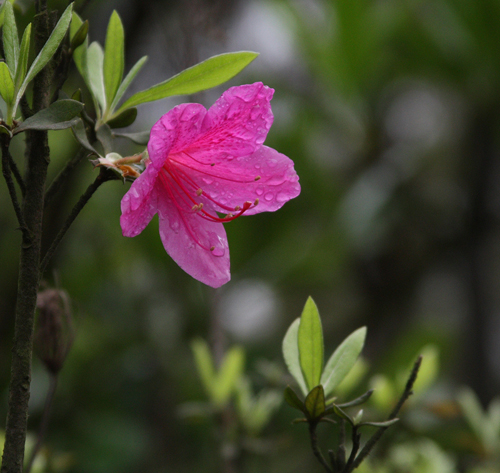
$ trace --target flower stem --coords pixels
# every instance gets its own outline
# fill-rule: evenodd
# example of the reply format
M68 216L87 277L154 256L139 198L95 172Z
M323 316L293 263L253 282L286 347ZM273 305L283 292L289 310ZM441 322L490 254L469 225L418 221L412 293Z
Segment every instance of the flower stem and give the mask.
M51 245L45 254L40 265L40 273L43 274L46 269L49 262L56 250L59 244L74 221L80 212L87 203L98 188L105 182L111 180L115 180L116 178L115 174L107 169L101 167L101 170L94 182L89 185L87 189L75 205L63 226L54 239Z

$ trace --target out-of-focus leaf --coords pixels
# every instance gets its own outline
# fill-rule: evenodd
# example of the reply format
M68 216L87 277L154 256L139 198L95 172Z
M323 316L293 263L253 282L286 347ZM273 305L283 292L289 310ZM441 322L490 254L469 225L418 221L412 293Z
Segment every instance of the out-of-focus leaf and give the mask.
M136 107L124 110L121 114L110 120L105 123L111 128L121 128L126 127L132 124L135 120L137 116L137 109Z
M118 13L114 10L110 18L107 30L105 46L104 61L104 80L106 99L106 103L111 104L122 81L124 68L124 31L122 23Z
M338 384L340 383L353 367L362 350L366 335L366 327L362 327L354 332L345 339L334 352L328 361L326 365L321 378L321 382L324 386L326 395L330 395Z
M434 345L427 345L421 349L419 353L422 357L421 365L418 374L418 376L413 386L413 392L417 395L422 393L430 387L437 377L439 370L439 349ZM400 385L402 388L406 384L407 370L400 375Z
M293 408L299 410L305 414L307 412L304 404L300 399L293 389L289 386L288 385L285 389L284 394L284 398L287 403L288 404Z
M15 78L15 85L18 89L24 80L27 72L29 53L30 48L31 30L32 26L30 22L24 31L21 42L19 57Z
M227 81L236 75L257 57L258 53L252 52L233 52L214 56L200 63L185 70L169 79L146 90L136 93L125 102L120 108L117 113L119 113L123 110L137 105L175 95L188 95L217 86Z
M4 2L3 2L1 6L0 7L0 27L2 27L4 23L5 11L5 5L6 3L10 3L12 6L15 1L16 0L8 0Z
M323 386L319 385L312 389L306 398L304 404L310 419L317 419L321 417L325 412L325 399Z
M298 333L300 321L298 317L290 326L283 340L282 346L283 356L288 369L297 382L304 396L308 395L308 390L302 372L300 364L298 342Z
M73 59L78 70L80 74L89 88L90 88L87 73L86 57L87 53L88 43L88 36L87 36L81 46L77 47L73 52ZM82 27L83 23L82 19L78 15L77 13L73 12L70 27L70 38L73 40Z
M319 313L315 303L310 296L307 300L301 315L298 333L298 344L300 364L309 391L319 384L323 367L323 355L324 355L322 326Z
M357 424L360 426L366 426L381 427L386 428L398 422L399 421L398 417L390 420L378 422L362 422Z
M38 112L27 119L14 129L14 134L15 134L28 130L58 130L68 128L75 125L77 120L75 119L83 109L83 104L79 102L69 99L65 100L59 100L55 102L48 107Z
M207 394L211 397L213 392L215 379L215 371L212 356L206 342L203 339L199 338L192 341L191 346L193 352L196 365L198 372Z
M377 408L383 411L389 410L394 403L397 394L393 383L384 375L380 374L373 377L370 382L370 385L373 390L373 394L371 400Z
M236 384L239 380L243 372L245 355L244 350L240 347L232 347L226 354L220 368L213 386L213 400L216 405L221 406L225 405L227 403L235 388Z
M351 401L345 403L339 404L336 405L340 407L342 408L351 407L352 407L363 404L364 403L370 398L374 391L370 390L365 393L357 398Z
M25 91L26 87L51 59L62 41L67 31L71 20L73 4L70 4L63 13L44 46L34 60L29 69L27 74L18 91L14 107L14 112L20 100Z
M86 57L87 65L87 69L86 73L88 78L88 84L92 94L103 111L106 109L106 101L103 70L104 53L101 47L97 42L92 42L88 48Z
M113 100L110 110L113 111L116 107L126 91L138 73L142 68L146 62L148 58L147 56L143 56L132 68L126 76L123 81L120 85Z
M8 65L4 62L0 62L0 93L7 105L12 104L14 97L14 85Z
M12 77L15 76L19 55L19 41L18 32L13 10L13 5L9 2L5 2L4 7L3 43L4 48L5 60L11 72Z
M150 131L143 131L145 132L127 133L114 133L114 136L119 137L126 138L137 144L142 145L147 145L148 142L150 137Z

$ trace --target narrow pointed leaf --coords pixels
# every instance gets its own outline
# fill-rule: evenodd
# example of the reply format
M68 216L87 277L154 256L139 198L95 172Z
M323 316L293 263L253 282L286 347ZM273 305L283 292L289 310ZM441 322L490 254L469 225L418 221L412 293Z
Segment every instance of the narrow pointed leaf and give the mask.
M89 28L89 24L88 20L85 20L74 34L72 34L70 26L70 36L71 38L70 47L72 51L76 50L79 47L87 40L88 32Z
M48 107L40 111L27 119L14 129L14 134L15 134L28 130L58 130L67 128L76 125L77 117L83 109L83 104L79 102L69 99L56 101Z
M99 154L95 148L91 145L88 139L85 129L85 125L81 119L77 119L75 124L71 127L76 140L86 149L97 156L99 156Z
M113 11L108 25L105 44L104 65L104 79L106 98L107 103L111 104L122 81L124 68L124 29L120 18L117 12Z
M334 404L332 407L333 407L335 413L340 417L348 422L352 425L354 425L353 419L344 411L341 408Z
M113 134L110 128L107 124L102 124L96 131L97 138L103 147L105 154L111 153L113 150Z
M26 28L24 32L22 37L20 50L18 64L16 71L15 81L15 85L18 89L23 82L26 76L29 56L30 45L31 35L31 30L32 26L30 22Z
M150 131L143 131L145 132L125 133L114 133L114 136L128 139L137 144L142 145L146 145L149 141L150 135Z
M305 397L309 391L307 388L301 368L300 364L298 342L298 333L300 321L298 317L290 326L283 340L282 349L285 362L289 371L297 382Z
M97 101L103 111L106 110L106 102L104 82L103 67L104 54L102 48L96 41L90 44L87 50L86 60L87 64L87 69L86 73L88 80L88 84L92 94Z
M318 310L312 298L310 296L306 302L301 316L298 333L298 341L300 365L309 390L318 385L320 381L323 365L323 335L321 322Z
M346 338L331 356L326 365L321 378L321 382L324 386L326 395L330 395L353 367L362 350L366 335L366 327L361 327Z
M86 58L88 45L88 37L86 37L83 43L73 51L73 59L78 70L80 74L89 88L90 89L89 81L87 75L87 62ZM70 38L73 40L82 27L83 23L82 19L73 11L72 18L70 28Z
M19 54L19 40L17 27L12 4L9 2L5 2L4 9L3 41L5 57L6 62L11 72L12 76L14 76L16 71Z
M352 407L363 404L364 403L370 398L374 391L373 388L362 395L352 401L340 404L337 404L337 406L343 408Z
M126 76L123 81L120 85L113 100L110 110L112 112L116 107L126 91L138 73L142 68L148 59L148 56L143 56L132 68Z
M306 398L304 404L310 419L314 420L320 418L325 412L325 400L323 386L319 385L312 389Z
M245 355L243 349L240 347L234 347L228 351L222 363L214 384L213 395L213 402L219 406L225 405L229 400L235 389L236 385L243 373Z
M203 385L208 395L211 396L213 391L215 380L215 371L212 356L206 342L201 339L194 339L191 344L191 348L193 352L197 370Z
M135 94L126 101L119 110L118 113L125 109L144 103L157 100L174 95L187 95L206 90L219 85L227 81L236 75L257 57L258 53L252 52L235 52L214 56L198 64L187 69L167 80L148 89Z
M306 409L304 404L290 386L285 387L284 397L285 401L293 408L299 410L305 414L307 413Z
M14 97L14 85L8 65L4 62L0 62L0 93L7 105L12 104Z
M358 424L358 427L363 426L369 426L386 428L398 422L400 420L397 418L395 418L390 420L379 422L362 422Z
M51 34L43 47L32 63L24 80L20 87L16 97L15 108L16 108L27 86L33 79L45 66L53 56L63 39L68 29L71 19L73 4L70 4L63 13Z

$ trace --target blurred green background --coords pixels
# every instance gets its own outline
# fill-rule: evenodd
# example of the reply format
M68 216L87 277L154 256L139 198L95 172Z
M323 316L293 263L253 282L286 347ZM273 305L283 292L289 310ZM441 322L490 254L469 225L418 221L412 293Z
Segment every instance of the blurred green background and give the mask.
M432 438L464 469L487 457L452 406L457 386L469 385L485 407L500 389L500 135L500 2L496 0L192 0L186 1L94 0L75 4L90 22L90 39L103 43L111 10L117 9L126 28L126 70L145 53L150 59L131 88L134 93L212 55L233 50L257 50L261 55L229 84L215 90L141 106L133 130L147 130L174 105L191 99L209 107L226 87L260 80L276 90L272 105L276 119L265 143L294 159L302 188L301 195L276 213L243 218L226 225L231 251L232 281L219 290L209 289L182 272L163 251L155 219L138 238L122 238L119 224L120 200L130 185L112 181L99 189L69 232L52 263L47 282L53 284L55 276L71 297L76 329L76 341L61 374L46 451L70 471L81 473L231 471L219 454L221 425L205 415L194 421L179 414L184 402L206 400L189 345L197 335L209 340L217 358L234 343L244 346L247 371L255 387L285 387L280 341L310 294L322 313L327 354L356 327L369 326L364 355L370 371L352 392L359 393L376 372L390 377L407 368L422 347L433 343L439 352L440 372L414 416L421 420L396 427L392 439L402 449L418 435ZM289 425L295 412L282 405L246 457L240 471L278 472L321 471L310 452L306 427ZM5 419L20 236L4 184L0 188L0 419ZM87 160L77 168L52 206L46 210L46 248L79 196L97 174ZM29 428L36 431L49 381L42 365L35 360ZM78 148L70 132L51 134L52 178ZM31 1L19 1L18 22L23 28L34 8ZM65 86L68 94L84 84L75 72ZM405 465L377 471L447 471L441 462L441 469L406 469ZM324 428L325 446L335 442L335 429ZM120 141L118 150L128 154L142 150ZM12 143L22 167L22 141ZM66 2L49 1L49 7L63 9ZM433 451L422 439L421 452Z

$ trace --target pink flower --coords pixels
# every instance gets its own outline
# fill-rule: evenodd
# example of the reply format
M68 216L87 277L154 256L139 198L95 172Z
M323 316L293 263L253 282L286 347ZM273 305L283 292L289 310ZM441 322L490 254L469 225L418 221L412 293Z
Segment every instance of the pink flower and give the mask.
M190 103L177 106L166 114L153 126L148 146L149 162L144 172L133 183L121 202L121 225L124 236L133 237L142 232L154 215L158 212L160 236L166 251L184 271L209 286L218 287L230 280L229 248L223 223L241 216L276 210L300 193L300 186L291 159L263 144L273 121L270 103L274 90L260 83L229 88L208 111L200 104Z

